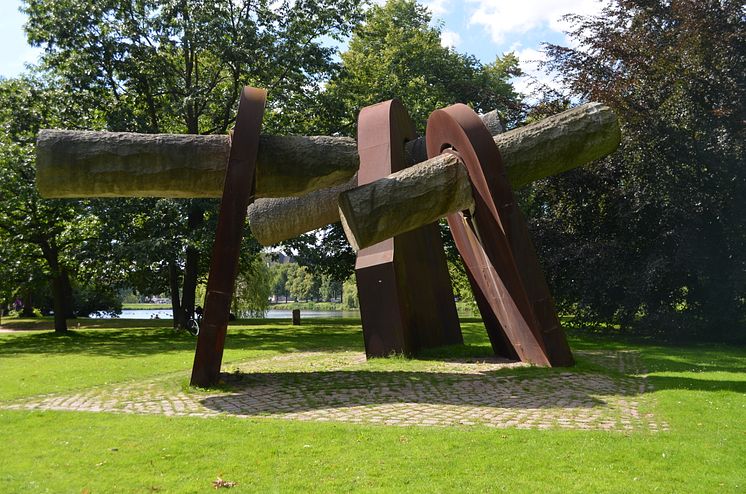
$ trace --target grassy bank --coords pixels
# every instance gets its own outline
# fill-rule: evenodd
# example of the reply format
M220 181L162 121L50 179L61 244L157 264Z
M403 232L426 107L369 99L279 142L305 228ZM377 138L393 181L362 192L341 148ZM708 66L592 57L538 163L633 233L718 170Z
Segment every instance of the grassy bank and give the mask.
M269 305L269 309L282 310L292 310L296 309L314 311L350 311L354 312L360 310L356 308L347 308L344 304L333 302L288 302L286 303L278 303Z

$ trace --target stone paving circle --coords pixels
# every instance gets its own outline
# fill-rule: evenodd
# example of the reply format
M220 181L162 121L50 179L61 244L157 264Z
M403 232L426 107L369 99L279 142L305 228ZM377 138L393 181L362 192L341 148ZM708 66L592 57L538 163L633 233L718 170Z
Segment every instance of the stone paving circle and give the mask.
M367 366L364 354L356 352L305 352L287 354L230 365L220 390L190 390L184 385L186 374L172 374L148 380L95 387L78 392L38 396L0 405L6 409L82 411L208 417L222 415L259 419L276 419L404 426L480 426L504 428L548 429L552 428L619 431L667 431L668 424L640 411L640 401L651 388L636 352L575 352L596 364L618 372L618 376L582 371L549 370L545 372L522 372L524 365L499 359L430 361L411 370L386 371Z

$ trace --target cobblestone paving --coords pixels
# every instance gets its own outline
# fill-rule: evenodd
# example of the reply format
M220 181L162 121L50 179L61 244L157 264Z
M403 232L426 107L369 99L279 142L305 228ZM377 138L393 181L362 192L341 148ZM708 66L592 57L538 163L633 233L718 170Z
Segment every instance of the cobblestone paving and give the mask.
M667 424L640 410L641 395L651 389L646 379L625 374L644 375L635 352L584 353L582 357L619 372L619 378L597 373L549 371L540 375L535 372L510 369L523 365L494 359L479 362L455 361L417 363L416 370L387 371L366 367L364 355L352 352L315 352L290 354L238 364L226 377L222 391L192 391L182 389L177 382L183 382L183 376L167 376L144 382L97 387L73 394L48 395L0 405L8 409L59 410L209 417L225 414L242 417L383 424L397 426L475 426L547 429L553 428L630 431L635 430L668 431Z

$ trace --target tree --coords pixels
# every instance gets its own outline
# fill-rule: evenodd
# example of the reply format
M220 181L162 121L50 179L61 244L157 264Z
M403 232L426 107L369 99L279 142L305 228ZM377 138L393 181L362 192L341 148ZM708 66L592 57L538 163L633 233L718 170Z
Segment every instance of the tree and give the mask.
M396 97L403 102L420 132L424 131L426 120L433 110L458 102L470 104L477 111L501 110L504 118L511 122L520 115L521 107L518 96L509 81L512 76L520 74L517 58L512 54L497 58L492 64L483 65L474 56L462 54L441 45L441 27L431 25L431 13L413 0L388 0L384 5L371 7L364 22L355 28L347 51L342 54L343 70L329 82L326 93L330 105L338 105L337 111L342 118L334 120L335 128L330 129L346 135L355 135L357 113L361 108Z
M289 295L287 284L288 282L288 273L290 265L289 263L272 263L270 266L270 277L271 293L275 296L275 301L279 301L279 297L284 297L286 303Z
M74 128L90 122L90 118L83 117L83 109L78 102L52 81L31 77L0 81L0 120L5 131L0 137L0 229L12 245L2 250L12 252L12 262L2 267L2 276L18 279L26 289L25 295L30 294L30 288L36 286L42 277L50 282L55 320L55 332L67 332L66 318L74 316L72 276L82 268L77 259L81 249L96 233L96 219L87 208L85 203L63 200L47 201L39 196L34 186L35 160L35 140L39 127L65 127ZM26 303L26 308L31 309L31 303Z
M356 282L354 277L350 276L343 284L342 295L343 300L342 301L343 306L349 309L354 309L359 308L359 301Z
M308 269L304 266L300 266L296 264L294 268L291 268L288 272L288 280L287 284L289 293L293 297L295 301L307 301L318 294L318 281Z
M232 305L233 312L238 315L244 315L256 317L263 317L269 306L269 297L271 293L271 274L266 262L261 256L255 256L249 262L242 264L237 280Z
M746 308L746 175L744 164L746 80L746 29L742 2L725 0L613 0L595 17L571 16L576 26L570 34L578 48L547 45L548 67L558 75L576 98L606 102L621 118L623 141L619 151L594 167L575 171L537 184L529 193L534 227L555 291L564 307L589 320L616 323L651 332L711 338L743 337Z
M441 27L431 25L430 11L413 0L389 0L384 5L372 7L366 14L365 22L354 28L347 52L342 53L343 68L328 84L322 96L323 107L317 113L317 132L356 136L357 114L363 107L394 98L400 99L406 107L420 132L424 131L426 119L433 110L458 102L469 104L477 111L499 110L506 125L513 125L523 113L520 99L510 83L511 77L520 74L517 57L510 53L484 66L476 58L441 46ZM296 252L298 261L316 272L328 274L336 281L346 280L353 272L355 254L347 242L341 227L337 224L283 244Z
M65 0L58 2L26 0L24 9L29 17L26 29L31 44L44 47L43 68L57 76L71 93L92 95L97 103L90 106L106 123L107 129L157 133L225 133L231 125L241 88L245 83L269 88L268 110L263 125L265 131L276 132L303 129L302 110L335 68L332 58L335 49L322 46L319 40L322 36L340 39L358 19L360 0L261 0L177 1L159 0ZM167 273L176 324L184 324L194 308L195 290L206 252L190 239L204 236L206 226L205 217L214 211L215 203L208 201L176 201L179 234L175 238L173 229L160 227L155 221L148 237L161 240L139 245L155 247L146 257L159 265L159 275ZM131 212L131 202L111 202L107 208L125 207ZM142 202L141 215L148 215L152 202ZM167 243L170 249L157 249ZM116 216L113 211L101 216Z

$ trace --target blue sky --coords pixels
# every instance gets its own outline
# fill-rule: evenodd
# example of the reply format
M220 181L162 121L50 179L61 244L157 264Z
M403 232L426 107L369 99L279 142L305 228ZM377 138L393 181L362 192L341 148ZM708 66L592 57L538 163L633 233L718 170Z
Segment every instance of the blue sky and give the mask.
M544 82L549 82L546 76L537 71L536 62L542 58L540 51L541 42L567 44L563 31L569 27L559 19L566 13L595 14L600 11L601 3L597 0L420 0L421 3L429 7L435 18L443 23L443 44L451 46L460 52L474 55L485 63L493 62L495 57L510 51L517 52L524 71L537 77ZM24 63L34 63L40 51L27 45L22 26L26 17L17 10L21 4L20 0L0 0L0 75L7 77L18 75L24 68ZM515 81L517 89L527 92L527 79Z

